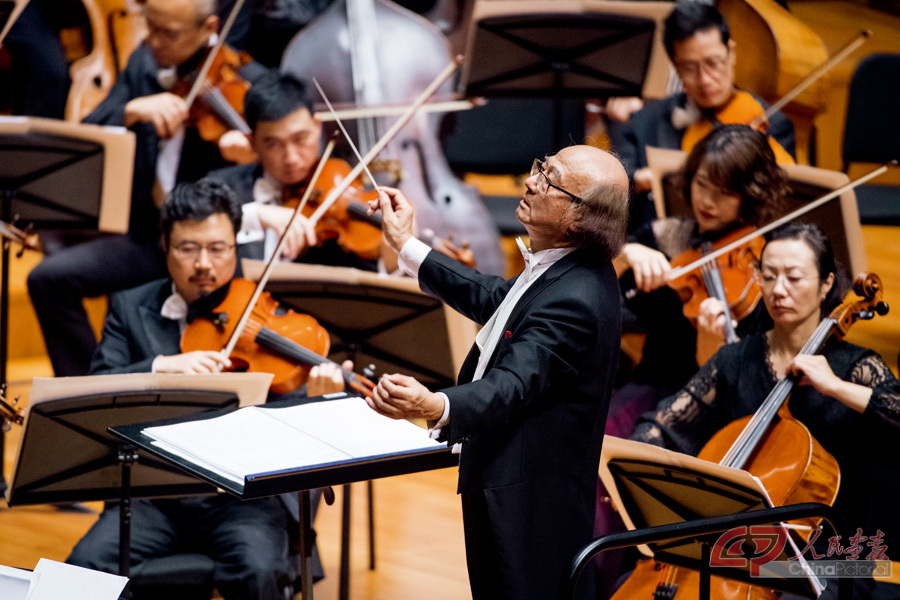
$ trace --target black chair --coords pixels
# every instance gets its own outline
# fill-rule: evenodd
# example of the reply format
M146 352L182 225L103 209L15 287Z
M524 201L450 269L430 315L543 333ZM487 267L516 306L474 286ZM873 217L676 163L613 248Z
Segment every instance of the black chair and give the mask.
M515 99L493 98L485 106L446 115L441 136L444 152L452 169L458 173L473 173L493 175L521 175L529 170L534 158L542 158L548 153L571 144L581 144L584 137L584 105L581 99ZM481 196L502 235L526 235L525 230L514 214L520 198L507 196Z
M860 62L851 80L842 154L845 172L851 162L885 163L895 159L900 160L900 113L897 109L897 99L900 92L900 54L879 53L871 55ZM865 185L855 188L862 224L900 225L900 186L880 185Z
M134 568L130 575L131 600L157 600L163 598L167 600L210 600L213 592L213 574L215 566L213 559L204 554L180 554L145 561Z

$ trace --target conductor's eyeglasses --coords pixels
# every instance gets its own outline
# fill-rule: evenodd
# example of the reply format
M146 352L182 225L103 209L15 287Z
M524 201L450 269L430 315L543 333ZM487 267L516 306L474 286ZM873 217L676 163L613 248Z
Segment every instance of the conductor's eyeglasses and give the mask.
M572 201L576 203L582 202L582 199L552 182L544 170L545 161L535 158L530 171L531 176L540 175L538 189L542 194L546 194L551 187L569 196Z
M230 257L237 244L228 244L224 242L214 242L207 245L203 245L193 242L184 242L171 246L176 257L183 260L194 260L198 258L203 250L205 249L212 260L221 260Z

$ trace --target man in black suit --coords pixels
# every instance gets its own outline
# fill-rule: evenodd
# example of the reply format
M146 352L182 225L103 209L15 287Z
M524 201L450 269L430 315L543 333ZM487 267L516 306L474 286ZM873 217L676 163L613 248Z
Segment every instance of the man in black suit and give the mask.
M166 275L164 258L158 246L159 205L177 181L196 181L213 169L229 165L223 154L234 159L252 153L242 133L230 132L217 144L202 140L194 126L184 126L188 113L185 99L169 91L177 79L196 70L202 62L219 26L214 0L148 0L144 9L148 32L145 42L135 50L106 99L85 119L86 123L123 126L135 131L136 141L129 230L127 235L115 235L80 244L51 254L28 275L29 292L42 329L50 358L57 377L87 374L96 341L81 300L133 287ZM251 63L241 72L250 81L261 73L262 67Z
M113 295L99 347L90 366L93 374L145 372L187 373L214 373L230 365L230 360L218 351L181 352L179 345L182 331L192 317L214 308L227 293L236 268L235 233L240 227L241 211L231 190L215 180L204 179L196 183L177 185L162 210L163 245L170 277ZM214 584L226 600L282 600L296 573L289 555L289 531L297 529L296 495L242 501L223 494L213 497L135 501L132 535L132 564L136 567L144 560L185 552L201 552L215 560ZM89 532L75 547L67 562L101 571L116 572L118 567L118 505L109 505ZM343 383L335 370L324 365L314 369L307 387L310 396L343 390Z
M286 197L300 198L319 161L322 123L314 114L308 85L292 76L272 70L255 81L245 98L245 116L251 131L247 138L257 157L257 162L220 169L209 174L224 182L236 192L243 209L243 226L238 235L239 253L242 258L267 260L278 238L286 228L294 210L282 204ZM281 260L376 270L378 260L362 258L341 248L335 240L318 240L314 229L304 217L297 217L288 233ZM327 175L316 186L326 190L340 181L326 181ZM352 186L344 193L349 197L356 192ZM386 267L393 271L395 261Z
M664 41L668 55L683 84L683 92L649 104L632 115L626 123L610 122L608 132L612 146L619 156L633 181L632 189L635 195L631 207L629 231L634 231L657 217L648 194L652 179L646 156L646 146L671 149L682 149L682 137L689 126L727 107L742 92L734 86L736 46L724 17L710 4L695 2L679 2L665 21ZM793 162L794 144L794 127L782 113L776 112L769 119L768 135L783 149L779 162ZM763 107L767 106L760 98L754 98Z
M369 406L392 418L418 417L430 420L441 439L462 444L459 474L470 581L475 600L491 598L559 598L568 565L577 550L591 539L594 514L594 496L604 426L620 339L619 289L611 261L624 244L627 213L628 178L621 164L609 154L594 147L571 146L542 161L536 159L516 214L529 233L531 248L524 251L526 270L513 280L481 274L430 250L412 237L413 207L400 191L386 188L380 200L386 241L400 253L400 264L416 275L422 288L484 326L460 373L458 386L432 393L410 376L390 375L382 377Z

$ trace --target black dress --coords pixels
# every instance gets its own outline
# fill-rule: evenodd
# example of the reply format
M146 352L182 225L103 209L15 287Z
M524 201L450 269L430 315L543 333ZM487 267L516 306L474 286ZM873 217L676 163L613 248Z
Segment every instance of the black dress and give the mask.
M900 520L896 515L897 500L900 496L900 435L900 383L880 357L873 351L831 338L819 352L825 356L833 372L842 379L874 389L870 402L864 413L858 413L836 399L823 395L810 386L796 386L788 403L791 413L808 427L811 433L837 461L841 470L841 482L835 506L846 518L852 531L861 526L865 535L874 535L877 528L883 530L887 544L900 542ZM645 413L639 421L632 438L696 456L713 434L733 420L753 414L776 383L776 376L768 360L768 346L765 334L754 334L736 343L722 347L699 371L680 392L660 402L654 411Z

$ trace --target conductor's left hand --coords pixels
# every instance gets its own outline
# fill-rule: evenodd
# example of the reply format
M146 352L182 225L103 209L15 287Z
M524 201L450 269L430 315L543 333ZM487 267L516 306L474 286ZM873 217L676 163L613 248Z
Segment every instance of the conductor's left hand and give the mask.
M371 408L382 415L395 419L404 418L418 418L435 421L443 415L444 403L442 398L431 392L414 378L399 374L391 374L382 377L375 389L372 397L365 400Z

